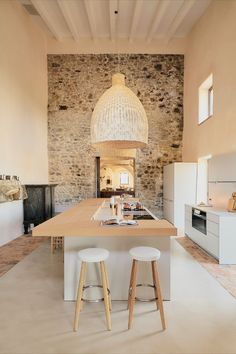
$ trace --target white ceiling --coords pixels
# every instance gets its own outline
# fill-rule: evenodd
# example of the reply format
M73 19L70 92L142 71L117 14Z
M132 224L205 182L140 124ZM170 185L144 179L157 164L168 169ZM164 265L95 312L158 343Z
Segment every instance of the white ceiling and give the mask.
M160 38L168 41L174 38L184 37L187 35L211 2L211 0L18 0L24 7L30 15L43 29L47 34L59 41L67 39L73 39L76 41L87 38L94 39L112 39L110 40L123 39L134 40L141 39L149 42ZM114 11L118 11L117 15Z

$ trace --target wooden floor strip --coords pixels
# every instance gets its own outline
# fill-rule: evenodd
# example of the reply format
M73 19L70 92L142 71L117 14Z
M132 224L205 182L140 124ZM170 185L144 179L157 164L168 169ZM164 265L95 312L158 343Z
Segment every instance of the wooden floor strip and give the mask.
M176 240L187 252L191 254L192 257L196 260L216 279L232 296L236 298L236 265L219 265L218 261L213 257L206 252L199 246L187 237L177 237Z
M0 276L1 276L7 272L19 262L23 259L42 244L44 242L48 240L48 238L42 237L33 237L30 235L22 235L6 244L0 247Z

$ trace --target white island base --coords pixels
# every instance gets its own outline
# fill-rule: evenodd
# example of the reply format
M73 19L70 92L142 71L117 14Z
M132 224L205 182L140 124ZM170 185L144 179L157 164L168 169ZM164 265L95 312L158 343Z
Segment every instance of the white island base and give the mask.
M64 300L71 301L75 300L79 278L80 268L80 261L78 258L78 251L90 247L98 247L107 249L110 253L110 255L106 262L110 284L110 288L112 300L127 300L131 268L131 258L129 254L129 248L140 246L149 246L157 248L161 251L161 259L158 261L163 300L171 300L170 277L171 279L170 268L170 248L171 246L170 237L154 236L124 236L84 237L68 236L64 238ZM139 262L138 269L137 283L152 284L152 274L150 262ZM86 284L101 284L99 264L94 264L90 263L88 266ZM153 288L139 288L136 293L148 297L153 298ZM96 298L96 287L91 290L87 290L86 297L92 296Z

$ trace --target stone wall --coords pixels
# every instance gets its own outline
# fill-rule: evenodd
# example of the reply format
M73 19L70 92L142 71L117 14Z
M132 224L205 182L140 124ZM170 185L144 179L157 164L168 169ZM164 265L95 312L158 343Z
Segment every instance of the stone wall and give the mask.
M92 111L97 101L104 91L111 86L111 76L118 71L117 55L48 55L48 80L49 90L48 113L48 129L49 176L51 182L59 184L56 190L56 203L57 207L74 203L86 198L95 196L96 175L95 170L95 151L90 144L90 123ZM145 204L158 216L162 216L163 166L174 161L181 161L182 155L183 105L183 81L184 59L182 55L136 55L126 54L119 56L119 64L120 70L126 77L126 85L135 92L141 101L146 111L149 124L149 140L148 147L137 151L135 179L136 195L141 197Z

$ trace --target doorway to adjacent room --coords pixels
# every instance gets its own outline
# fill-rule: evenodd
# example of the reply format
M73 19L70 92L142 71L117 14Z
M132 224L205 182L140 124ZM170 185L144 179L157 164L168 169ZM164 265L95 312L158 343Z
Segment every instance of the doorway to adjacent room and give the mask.
M97 160L97 183L97 197L108 198L113 195L117 195L128 194L134 196L135 194L135 158L117 157L100 157L98 162Z

